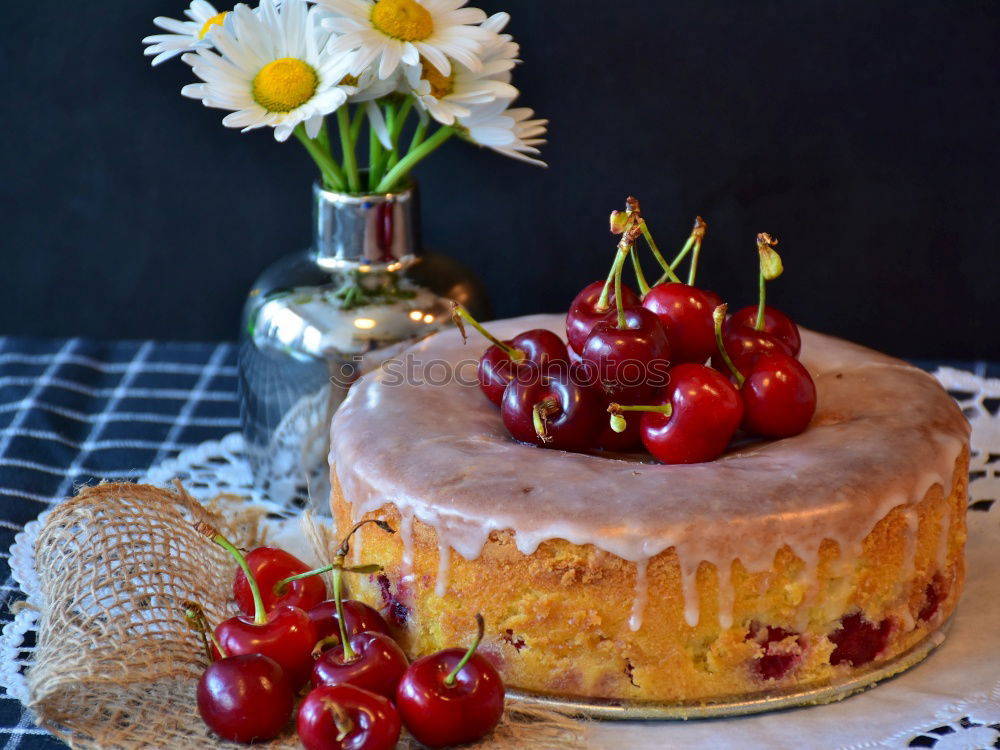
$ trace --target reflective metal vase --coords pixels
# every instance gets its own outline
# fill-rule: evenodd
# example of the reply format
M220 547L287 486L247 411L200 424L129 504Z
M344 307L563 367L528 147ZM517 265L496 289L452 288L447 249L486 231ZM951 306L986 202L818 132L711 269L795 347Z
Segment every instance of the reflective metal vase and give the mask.
M442 255L421 252L417 187L413 185L393 194L353 195L328 191L316 184L313 189L314 235L312 248L283 258L261 273L250 292L242 314L239 356L239 380L242 432L256 487L274 497L296 496L299 503L328 514L329 482L327 464L330 419L356 378L417 340L450 325L450 300L457 300L479 317L489 317L489 305L482 284L462 265Z

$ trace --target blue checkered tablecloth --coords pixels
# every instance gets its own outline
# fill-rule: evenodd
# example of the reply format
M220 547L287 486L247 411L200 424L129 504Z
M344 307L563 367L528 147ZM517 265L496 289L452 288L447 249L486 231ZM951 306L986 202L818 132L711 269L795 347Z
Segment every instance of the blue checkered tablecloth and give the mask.
M184 449L239 429L235 343L101 342L81 339L52 340L0 337L0 583L0 627L12 618L10 607L19 598L8 566L8 551L20 529L54 502L72 494L75 487L105 479L138 479L151 466ZM0 750L66 747L37 727L17 699L0 696Z
M0 337L0 583L0 626L11 619L10 606L20 598L10 575L7 552L21 528L53 503L72 494L75 487L105 479L136 479L144 474L148 468L190 446L221 437L239 428L237 395L236 345L229 343L103 342L82 339L52 340ZM37 727L18 701L5 695L0 696L0 750L66 747ZM1000 377L1000 364L961 362L916 362L928 370L945 363L990 377Z

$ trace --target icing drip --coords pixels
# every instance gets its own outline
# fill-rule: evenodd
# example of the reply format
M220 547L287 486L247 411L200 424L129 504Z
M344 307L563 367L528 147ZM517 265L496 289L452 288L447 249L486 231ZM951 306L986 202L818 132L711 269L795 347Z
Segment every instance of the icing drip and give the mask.
M690 570L685 569L682 563L682 574L681 578L684 600L684 614L685 622L691 627L696 627L700 619L700 603L699 594L697 586L697 567Z
M590 544L644 568L650 558L674 546L682 567L686 622L696 624L701 616L695 574L700 561L712 562L720 572L720 623L732 618L729 562L738 559L749 570L769 570L776 549L786 543L806 562L801 595L818 596L814 583L819 543L826 537L838 543L847 568L860 552L862 540L893 507L918 502L932 485L950 487L955 462L968 440L968 424L951 398L930 375L903 362L841 340L802 330L802 361L816 381L819 408L809 430L791 439L744 444L713 462L680 466L658 465L647 456L628 460L559 452L515 443L504 430L496 408L478 391L475 367L483 346L464 346L456 330L439 333L407 351L406 383L389 369L367 373L350 391L332 423L331 464L355 519L393 503L411 529L403 534L405 566L412 565L412 523L415 518L435 528L442 551L436 592L446 591L450 550L475 560L493 531L512 529L518 550L528 556L545 540L562 539L577 545ZM491 330L503 340L531 327L563 332L563 316L533 316L491 323ZM640 584L638 580L632 623L641 621ZM451 365L456 377L441 384L441 365ZM945 560L947 532L943 527L939 560Z
M439 543L439 557L438 570L435 587L435 594L439 597L443 597L446 592L450 568L450 547L444 543Z
M631 631L636 631L640 629L642 625L643 613L646 605L648 592L647 575L648 558L641 559L636 562L636 576L635 589L632 610L629 622Z

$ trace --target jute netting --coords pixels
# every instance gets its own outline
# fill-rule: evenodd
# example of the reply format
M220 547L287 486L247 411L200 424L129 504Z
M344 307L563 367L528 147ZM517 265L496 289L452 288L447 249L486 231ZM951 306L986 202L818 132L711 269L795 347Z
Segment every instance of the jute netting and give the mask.
M194 522L209 522L240 547L251 548L264 542L266 530L262 511L224 496L203 507L179 486L176 492L144 485L109 483L85 489L51 513L36 542L35 561L42 597L37 648L27 677L31 707L39 724L74 747L103 749L148 747L173 748L240 747L217 739L204 725L196 709L196 684L207 663L200 636L187 627L183 614L186 602L197 601L213 624L237 613L230 588L237 565L230 556L193 529ZM509 701L501 726L481 746L493 748L564 748L582 745L580 724L561 715ZM316 523L306 534L321 556L328 557L333 531ZM265 745L272 748L298 747L293 720L283 736ZM417 746L405 737L400 746Z

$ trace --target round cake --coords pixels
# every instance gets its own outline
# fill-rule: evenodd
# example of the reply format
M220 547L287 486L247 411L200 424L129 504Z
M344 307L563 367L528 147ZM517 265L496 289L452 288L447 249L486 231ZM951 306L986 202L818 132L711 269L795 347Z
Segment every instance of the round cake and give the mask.
M930 375L904 362L842 340L803 330L801 360L817 384L817 410L808 430L790 439L737 443L717 461L665 466L648 457L577 454L519 444L505 431L496 408L477 388L476 365L482 348L450 329L427 340L357 383L332 420L332 512L341 530L364 517L383 517L399 531L391 536L367 524L354 539L355 559L384 566L383 572L355 582L351 593L386 613L410 658L467 641L477 611L488 623L482 651L494 660L509 687L543 694L659 703L714 702L766 691L836 682L905 653L948 620L963 588L969 426L956 404ZM563 316L537 315L496 322L490 328L503 340L532 327L564 333Z

